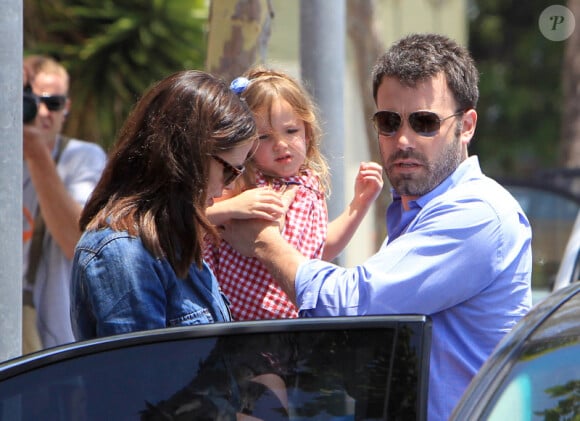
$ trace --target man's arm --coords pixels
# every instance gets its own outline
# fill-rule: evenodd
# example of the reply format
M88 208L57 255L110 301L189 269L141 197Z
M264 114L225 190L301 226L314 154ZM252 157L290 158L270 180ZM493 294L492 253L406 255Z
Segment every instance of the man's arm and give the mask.
M49 148L33 127L24 126L24 157L27 163L31 179L37 193L39 204L47 229L50 233L67 258L71 259L74 253L74 249L81 235L78 223L82 209L81 205L74 200L68 192L57 171L56 165Z
M226 224L221 236L243 255L257 258L266 268L291 300L296 304L295 278L298 268L307 258L302 255L282 238L277 224L262 220L254 219L250 220L237 220Z

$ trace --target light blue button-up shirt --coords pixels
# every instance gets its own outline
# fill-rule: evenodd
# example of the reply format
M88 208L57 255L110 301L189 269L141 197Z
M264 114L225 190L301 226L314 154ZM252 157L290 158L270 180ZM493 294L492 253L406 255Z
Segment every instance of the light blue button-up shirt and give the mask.
M531 228L526 216L515 199L499 184L482 174L477 157L473 156L463 162L452 174L433 190L410 204L410 210L404 212L400 198L396 194L387 212L389 236L378 252L361 265L348 269L318 260L307 261L299 267L296 277L296 293L301 315L305 317L321 316L417 313L431 315L433 324L428 411L430 421L447 420L468 384L499 341L531 307Z

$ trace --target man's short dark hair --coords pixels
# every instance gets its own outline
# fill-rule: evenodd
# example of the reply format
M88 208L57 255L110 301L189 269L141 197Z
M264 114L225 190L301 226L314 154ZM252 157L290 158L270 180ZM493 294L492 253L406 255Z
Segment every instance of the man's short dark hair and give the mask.
M402 84L412 87L418 82L427 80L443 72L446 77L448 86L458 104L459 108L464 110L476 107L479 96L478 84L479 80L479 73L476 68L474 61L467 49L446 36L438 34L412 34L401 39L391 46L376 62L372 72L373 84L373 96L376 102L378 87L384 77L394 77Z

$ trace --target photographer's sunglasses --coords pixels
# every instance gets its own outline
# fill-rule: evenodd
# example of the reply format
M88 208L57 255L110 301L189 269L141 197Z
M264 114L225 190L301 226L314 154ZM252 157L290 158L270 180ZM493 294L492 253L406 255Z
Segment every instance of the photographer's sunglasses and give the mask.
M62 110L65 106L67 97L63 95L33 95L36 97L37 103L44 103L48 110L54 112Z
M244 165L234 166L217 155L211 154L210 156L223 166L223 182L225 186L227 186L234 182L234 181L244 173L245 169Z
M436 113L428 111L417 111L409 114L408 121L411 128L419 135L427 137L432 137L439 131L442 122L450 118L461 115L465 112L461 110L441 119ZM396 112L383 110L375 113L372 118L375 128L380 135L387 136L393 136L400 128L403 120L400 114Z

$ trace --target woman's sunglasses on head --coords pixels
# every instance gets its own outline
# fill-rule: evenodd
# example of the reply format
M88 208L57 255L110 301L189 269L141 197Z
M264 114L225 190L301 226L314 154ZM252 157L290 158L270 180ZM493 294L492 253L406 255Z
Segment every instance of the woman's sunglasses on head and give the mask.
M418 134L422 136L429 137L435 136L439 131L442 122L450 118L462 115L466 111L460 110L446 117L442 118L435 113L428 111L417 111L409 114L408 119L409 126ZM399 113L391 111L382 110L376 112L372 118L375 128L380 135L387 136L394 136L396 132L400 129L403 119Z
M226 161L222 158L217 155L211 154L211 157L221 164L223 168L223 182L225 186L227 186L234 182L234 181L244 173L245 169L244 165L235 166Z

